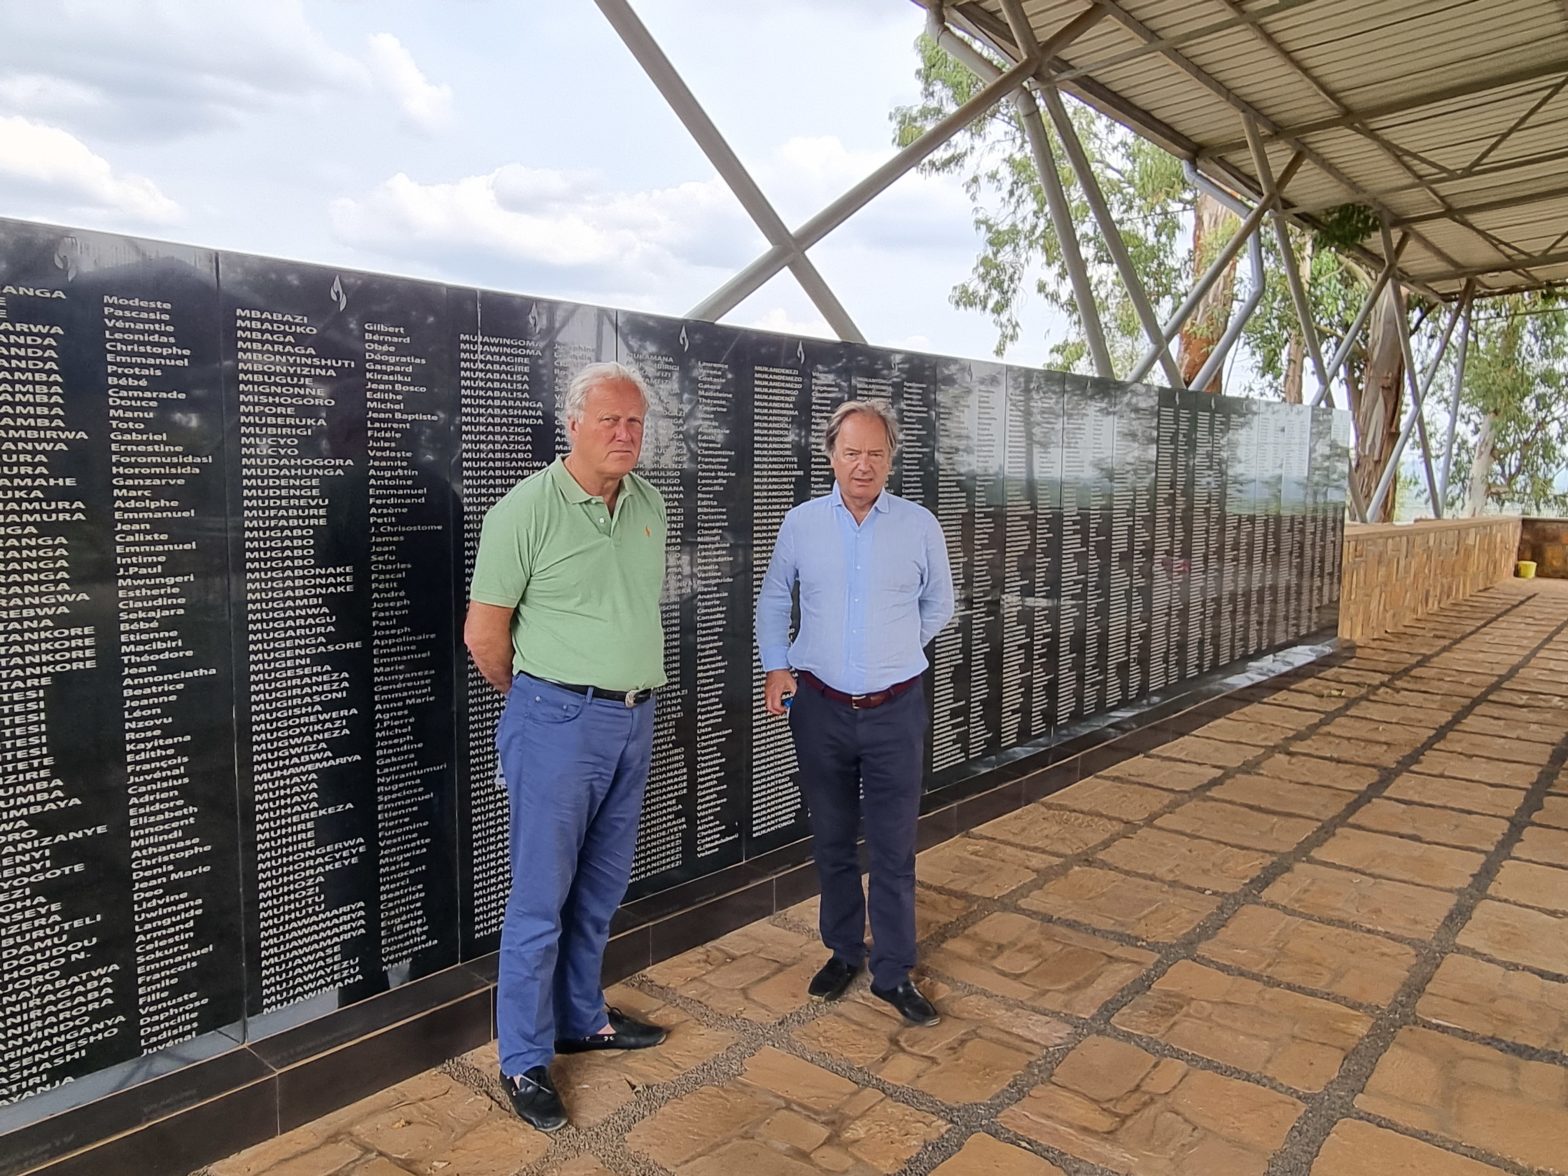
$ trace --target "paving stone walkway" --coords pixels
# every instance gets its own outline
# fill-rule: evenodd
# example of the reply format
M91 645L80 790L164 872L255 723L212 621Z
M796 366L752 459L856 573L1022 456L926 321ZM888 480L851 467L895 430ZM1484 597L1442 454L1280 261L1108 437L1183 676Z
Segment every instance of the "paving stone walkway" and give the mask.
M906 1029L860 985L838 1005L808 1004L804 986L822 958L812 901L641 972L611 993L624 1008L672 1027L666 1046L650 1052L562 1059L555 1072L575 1125L548 1140L517 1123L502 1103L493 1044L208 1169L212 1176L514 1176L643 1176L889 1176L1045 1176L1049 1174L1403 1176L1568 1173L1568 585L1508 584L1355 651L1355 656L1187 736L921 854L918 873L924 985L945 1016L936 1029Z

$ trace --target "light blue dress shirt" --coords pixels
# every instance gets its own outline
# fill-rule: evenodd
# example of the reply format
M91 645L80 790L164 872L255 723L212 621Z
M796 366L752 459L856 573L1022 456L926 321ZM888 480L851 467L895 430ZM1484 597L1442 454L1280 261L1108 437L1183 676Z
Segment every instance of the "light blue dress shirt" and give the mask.
M954 614L954 591L946 544L938 521L926 508L883 491L862 523L857 524L836 486L830 494L794 507L784 519L757 601L756 630L763 668L808 670L831 687L852 694L872 693L921 674L928 665L923 650ZM792 588L800 585L800 632L791 643Z

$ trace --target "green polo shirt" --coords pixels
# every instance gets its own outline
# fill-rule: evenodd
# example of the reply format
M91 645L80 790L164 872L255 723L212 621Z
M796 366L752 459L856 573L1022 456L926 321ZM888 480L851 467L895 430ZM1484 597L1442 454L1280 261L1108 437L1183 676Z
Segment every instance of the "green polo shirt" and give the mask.
M515 670L557 682L624 691L662 686L665 681L660 603L665 571L666 507L660 494L647 480L630 473L622 481L612 517L602 498L588 495L559 460L522 481L485 514L470 591L470 600L516 610L511 624Z

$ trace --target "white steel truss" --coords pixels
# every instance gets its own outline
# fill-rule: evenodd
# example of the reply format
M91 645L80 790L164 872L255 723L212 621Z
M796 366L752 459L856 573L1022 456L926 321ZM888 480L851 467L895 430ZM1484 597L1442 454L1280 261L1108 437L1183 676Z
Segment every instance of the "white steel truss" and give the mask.
M1521 285L1536 281L1542 269L1568 260L1550 249L1514 266L1462 266L1421 235L1424 224L1454 211L1382 218L1379 250L1354 249L1378 275L1353 321L1327 360L1286 227L1289 221L1311 225L1312 201L1284 194L1308 166L1366 197L1303 137L1342 127L1365 134L1392 155L1398 151L1366 124L1473 92L1452 87L1358 113L1343 105L1331 119L1284 127L1229 92L1221 94L1240 122L1240 137L1207 148L1178 134L1141 109L1131 118L1117 96L1094 82L1095 71L1154 54L1173 62L1203 89L1224 90L1180 53L1180 45L1235 28L1250 28L1277 58L1298 62L1259 25L1264 16L1301 5L1306 0L1276 0L1244 11L1236 0L1219 0L1233 15L1168 38L1157 35L1118 0L1094 0L1041 40L1019 0L926 1L929 36L982 80L981 90L793 231L783 222L626 0L594 1L770 244L768 250L690 310L689 317L717 321L787 267L841 340L866 341L806 252L901 177L1005 98L1011 99L1030 145L1096 374L1115 377L1115 372L1042 104L1148 340L1148 349L1122 378L1140 382L1158 365L1171 386L1183 386L1170 344L1244 248L1249 252L1250 287L1190 387L1207 388L1262 298L1265 273L1260 232L1264 220L1271 220L1307 359L1319 384L1310 404L1334 403L1333 382L1340 377L1350 395L1349 358L1386 286L1392 284L1402 326L1400 341L1410 402L1391 457L1369 503L1350 482L1351 513L1362 521L1377 516L1391 489L1410 436L1418 438L1432 511L1441 517L1448 488L1474 299L1485 294L1480 282L1511 271ZM1189 181L1231 209L1241 223L1169 319L1160 323L1061 99L1064 86L1181 156ZM1406 287L1443 299L1431 282L1463 283L1425 376L1417 373L1406 308ZM1457 327L1458 355L1439 475L1422 410ZM1071 64L1061 55L1108 19L1143 43L1088 66ZM1567 75L1468 164L1467 178L1496 173L1483 164L1568 86ZM1411 279L1400 261L1414 241L1449 267ZM1550 81L1563 70L1534 66L1498 82L1470 81L1477 93L1504 85ZM1242 180L1227 190L1198 169L1219 165L1220 174ZM1253 173L1245 177L1226 161L1245 148ZM1507 198L1466 207L1469 215L1513 206ZM1282 145L1290 151L1276 174L1269 148ZM1417 187L1442 202L1443 196L1414 172ZM1248 208L1249 181L1259 195Z

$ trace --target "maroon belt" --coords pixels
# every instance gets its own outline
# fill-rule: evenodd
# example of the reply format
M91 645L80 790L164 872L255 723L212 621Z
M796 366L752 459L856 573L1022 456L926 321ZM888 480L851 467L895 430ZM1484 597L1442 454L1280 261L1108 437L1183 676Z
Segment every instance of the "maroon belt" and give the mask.
M840 691L828 685L810 671L800 670L797 675L800 681L810 686L831 700L848 705L853 709L861 710L872 709L891 701L921 683L919 675L876 692L854 695Z

